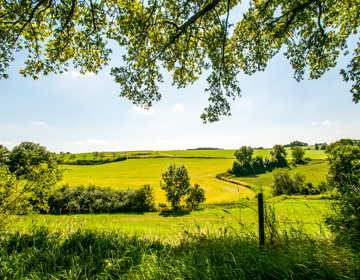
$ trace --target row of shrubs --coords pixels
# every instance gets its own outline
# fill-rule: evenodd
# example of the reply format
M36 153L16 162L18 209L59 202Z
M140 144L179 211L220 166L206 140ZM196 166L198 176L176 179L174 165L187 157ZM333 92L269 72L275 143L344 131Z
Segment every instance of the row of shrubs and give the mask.
M259 174L264 173L267 171L271 171L276 168L280 168L287 167L288 165L287 159L283 157L268 159L270 158L264 158L261 156L257 156L253 158L252 158L250 162L242 165L239 161L234 161L232 169L228 169L228 173L233 174L237 176L242 176Z
M306 182L306 176L300 173L296 173L291 177L287 169L276 169L273 174L274 178L272 186L273 188L272 192L274 196L283 195L292 195L296 194L307 195L314 195L323 193L328 189L328 185L325 181L320 181L318 185L315 185L311 182Z
M112 160L108 158L109 159L101 160L79 160L66 162L66 164L71 165L96 165L108 163L113 162L115 162L127 160L127 157L118 157L114 159L112 159ZM57 160L58 164L64 163L63 162L64 161L60 160L61 159Z
M49 212L53 214L76 213L108 213L121 212L144 211L151 211L155 209L154 199L154 192L150 185L145 185L139 189L117 190L112 189L109 187L103 187L91 185L87 187L83 186L69 187L68 185L64 185L53 190L49 198L48 197Z

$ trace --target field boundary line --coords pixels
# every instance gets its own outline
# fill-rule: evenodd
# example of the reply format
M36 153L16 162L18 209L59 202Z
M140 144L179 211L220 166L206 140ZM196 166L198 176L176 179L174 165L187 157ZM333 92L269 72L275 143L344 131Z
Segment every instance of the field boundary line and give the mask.
M253 185L243 182L227 178L223 176L220 175L222 174L217 174L215 178L219 180L220 180L234 184L242 186L247 188L251 190L254 190Z

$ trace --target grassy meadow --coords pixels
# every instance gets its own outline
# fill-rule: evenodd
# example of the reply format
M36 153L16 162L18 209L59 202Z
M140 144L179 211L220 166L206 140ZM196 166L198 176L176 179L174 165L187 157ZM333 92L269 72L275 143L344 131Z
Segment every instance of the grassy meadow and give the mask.
M234 154L235 150L185 150L181 151L149 151L127 152L116 152L116 154L130 156L129 160L99 165L82 166L76 165L68 165L63 181L58 184L69 184L70 186L91 184L103 186L108 186L117 189L137 188L149 183L154 189L157 203L166 201L164 192L160 188L161 175L169 163L183 164L187 167L191 180L192 184L198 183L206 192L206 203L212 203L235 202L242 198L253 198L255 194L253 190L227 182L221 181L215 178L216 175L227 171L232 165L235 159ZM308 165L300 165L291 168L290 173L301 172L306 176L307 180L316 184L326 179L327 167L324 151L314 149L314 147L308 147L311 149L306 151L305 157L312 158ZM237 177L232 178L232 179L252 185L255 187L263 187L267 188L271 186L273 176L271 172L255 176ZM273 149L256 149L253 156L271 157L270 152ZM76 159L92 158L93 154L75 154ZM291 160L291 150L287 147L288 159ZM106 156L111 157L113 153L107 152ZM132 155L141 158L131 158ZM159 156L166 156L163 158L155 158ZM67 154L66 157L72 156Z
M49 227L55 230L60 230L70 226L77 228L102 231L107 230L118 230L132 234L139 234L140 236L157 237L168 240L175 240L180 232L196 225L202 229L206 229L210 232L215 232L224 226L228 226L238 231L243 230L245 224L247 230L256 234L257 228L257 207L256 200L242 200L239 205L229 208L225 205L221 207L209 208L205 207L201 211L185 212L138 212L107 214L87 214L65 215L38 215L36 219L30 218L23 220L18 227L25 228L35 220L37 225ZM327 212L329 205L329 200L289 199L279 200L281 201L270 199L266 202L274 208L279 224L295 225L295 227L300 226L313 233L318 233L324 230L323 223L323 215Z
M360 256L358 251L335 243L332 234L324 225L324 216L329 212L331 201L301 196L282 196L272 197L265 192L266 215L265 246L259 246L258 232L257 202L254 190L219 180L215 176L231 168L234 160L233 150L212 150L208 151L172 151L139 153L128 160L97 165L67 165L62 183L72 186L92 184L120 189L137 188L149 183L154 188L157 202L165 202L165 196L159 185L161 174L169 163L184 164L187 168L193 184L198 183L205 189L207 200L200 211L185 211L141 212L106 214L46 215L20 217L19 224L0 236L0 279L180 279L320 279L357 279L360 272ZM309 150L305 156L312 158L307 165L292 166L289 173L300 172L306 175L308 181L315 183L324 179L328 168L323 151ZM272 180L272 172L254 177L237 177L231 178L255 186L262 186L268 190ZM255 155L270 156L270 149L255 150ZM77 154L76 158L83 159L90 155ZM231 206L225 202L239 202Z
M72 186L83 184L84 185L93 184L103 186L108 186L117 189L137 188L149 183L155 190L156 202L166 202L165 193L160 188L161 175L169 163L183 164L187 167L191 180L191 184L198 183L206 191L206 203L234 202L241 198L253 198L255 193L247 188L218 180L214 177L218 174L226 171L233 163L233 159L195 159L173 158L149 158L147 159L129 159L125 161L111 163L99 165L84 166L72 165L67 166L68 171L64 172L64 179L58 184L68 184Z

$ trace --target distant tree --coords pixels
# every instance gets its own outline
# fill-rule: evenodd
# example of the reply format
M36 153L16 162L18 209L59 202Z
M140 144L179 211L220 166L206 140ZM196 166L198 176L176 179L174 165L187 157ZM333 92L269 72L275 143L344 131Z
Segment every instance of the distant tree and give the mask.
M76 158L77 157L73 154L69 157L69 161L74 161Z
M105 155L105 153L104 152L100 152L99 155L99 156L103 162Z
M342 140L332 143L326 148L325 152L327 155L329 163L328 181L331 187L336 187L343 192L346 192L348 187L360 187L360 147L352 142L350 139L342 139Z
M294 146L296 147L293 147L292 152L292 156L296 162L301 162L303 159L305 154L305 150L302 148L298 146Z
M190 210L195 210L199 204L204 202L206 200L205 195L205 193L204 189L201 188L199 184L195 183L195 185L189 189L189 194L188 196L185 200L186 204L192 209Z
M9 162L10 151L4 146L0 144L0 166L5 165Z
M287 144L283 146L285 147L289 147L302 146L308 146L308 143L303 142L296 140L292 142L289 143L291 144Z
M99 153L95 151L94 153L93 151L94 160L98 160L97 159L99 155Z
M327 146L327 144L322 144L320 148L321 150L325 150Z
M315 146L315 150L319 150L319 144L316 143Z
M113 160L115 160L116 156L116 152L112 152Z
M253 153L253 149L249 146L250 147L242 146L241 148L235 151L234 155L240 163L240 164L244 166L245 165L249 164L252 158Z
M184 165L178 166L174 163L173 163L168 165L168 166L162 174L163 184L160 180L160 186L166 193L166 197L167 201L171 203L172 209L177 209L183 196L187 195L189 193L190 185L190 178L187 170Z
M277 167L284 167L288 166L287 160L286 159L287 153L284 147L285 146L279 145L278 144L274 146L272 151L270 151L270 153L274 160Z

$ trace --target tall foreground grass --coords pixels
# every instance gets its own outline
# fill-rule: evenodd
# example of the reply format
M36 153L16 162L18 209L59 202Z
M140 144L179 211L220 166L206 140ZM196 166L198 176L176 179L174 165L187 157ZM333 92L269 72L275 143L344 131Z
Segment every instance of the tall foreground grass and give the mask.
M0 279L303 279L358 279L360 272L360 254L343 247L339 247L323 236L309 236L302 232L294 229L285 231L272 243L260 249L256 235L243 231L242 233L236 232L230 227L223 227L216 232L204 231L195 225L182 230L179 239L165 242L155 238L130 235L117 231L93 231L70 228L53 232L43 227L35 226L27 230L1 233L0 242Z

